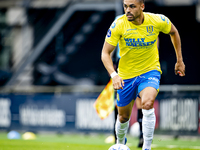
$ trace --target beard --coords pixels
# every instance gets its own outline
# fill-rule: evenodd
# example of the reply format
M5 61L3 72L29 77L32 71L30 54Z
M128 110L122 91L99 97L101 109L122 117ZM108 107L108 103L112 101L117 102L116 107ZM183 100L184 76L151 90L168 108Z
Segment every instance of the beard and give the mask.
M132 18L128 18L128 21L134 21L135 19L133 16Z
M126 16L127 16L127 20L129 21L133 21L139 16L134 16L133 14L129 13L127 13Z

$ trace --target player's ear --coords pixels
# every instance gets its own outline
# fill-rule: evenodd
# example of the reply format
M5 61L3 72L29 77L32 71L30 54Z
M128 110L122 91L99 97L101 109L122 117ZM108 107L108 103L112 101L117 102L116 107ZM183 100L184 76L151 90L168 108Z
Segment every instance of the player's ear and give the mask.
M143 11L145 8L145 6L143 2L141 5L141 10Z

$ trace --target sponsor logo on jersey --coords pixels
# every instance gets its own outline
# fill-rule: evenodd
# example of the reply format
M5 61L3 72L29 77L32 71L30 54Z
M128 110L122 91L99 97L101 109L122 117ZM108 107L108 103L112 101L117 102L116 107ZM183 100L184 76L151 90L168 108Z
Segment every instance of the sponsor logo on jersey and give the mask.
M169 19L167 17L167 24L169 24Z
M165 21L165 16L161 15L160 16L163 21Z
M127 29L127 31L137 30L137 28L133 28L135 29Z
M107 36L108 38L111 37L111 30L109 29L107 33Z
M138 32L131 32L129 33L124 33L124 35L129 35L134 34L138 34Z
M116 25L115 21L111 26L112 29L114 29Z
M123 34L125 35L138 34L137 30L136 32L137 28L133 28L135 29L128 29L126 30L127 32Z
M161 18L164 22L166 19L168 25L169 23L169 19L162 15L160 15Z
M154 41L145 42L145 38L124 38L125 42L126 42L126 46L138 47L151 46L156 42L156 38Z
M159 81L157 78L153 77L149 77L148 80L152 80L158 83Z

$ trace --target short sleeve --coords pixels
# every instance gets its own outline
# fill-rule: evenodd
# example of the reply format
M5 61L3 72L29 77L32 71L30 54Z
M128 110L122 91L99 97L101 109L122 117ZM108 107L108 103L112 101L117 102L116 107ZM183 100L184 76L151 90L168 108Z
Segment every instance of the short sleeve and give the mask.
M166 34L168 34L170 32L171 28L171 22L167 17L163 15L159 15L159 21L160 31Z
M120 29L120 27L119 23L115 20L110 27L107 32L107 34L105 40L106 42L114 46L117 46L119 40L121 35L120 32L119 27Z

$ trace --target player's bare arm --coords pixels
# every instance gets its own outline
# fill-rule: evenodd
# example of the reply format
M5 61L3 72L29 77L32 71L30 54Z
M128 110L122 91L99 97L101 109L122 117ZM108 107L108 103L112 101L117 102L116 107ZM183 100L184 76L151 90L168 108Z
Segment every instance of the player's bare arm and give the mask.
M103 46L101 58L104 65L110 75L114 72L115 72L113 65L112 59L111 58L111 54L112 52L115 48L115 46L113 46L106 42L105 41ZM120 77L117 75L113 77L112 80L114 89L123 89L124 83L124 82L121 77Z
M170 34L171 40L172 42L176 53L177 61L175 65L175 74L179 73L180 76L185 76L185 65L183 61L181 47L181 41L180 36L177 29L176 28L172 23L171 26L171 30L169 34Z

